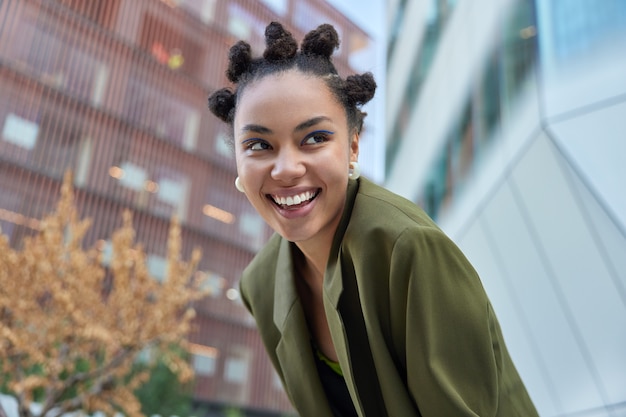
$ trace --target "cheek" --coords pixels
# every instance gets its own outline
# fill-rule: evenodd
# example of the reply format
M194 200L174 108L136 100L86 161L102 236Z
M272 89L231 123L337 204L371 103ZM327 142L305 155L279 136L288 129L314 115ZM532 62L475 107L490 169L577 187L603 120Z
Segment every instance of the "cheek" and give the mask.
M239 176L243 176L254 167L254 164L251 164L249 158L246 158L242 150L235 150L235 160L236 164L237 172Z
M259 187L265 177L264 172L265 169L262 164L257 162L248 160L245 158L241 158L236 160L237 170L237 174L247 189L251 190Z

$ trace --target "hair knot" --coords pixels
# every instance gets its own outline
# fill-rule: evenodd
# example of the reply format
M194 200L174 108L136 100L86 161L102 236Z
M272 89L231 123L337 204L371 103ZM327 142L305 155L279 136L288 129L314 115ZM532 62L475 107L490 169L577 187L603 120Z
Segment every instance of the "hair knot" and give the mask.
M212 113L226 123L232 123L234 117L234 113L236 102L236 96L229 88L223 88L216 91L208 97L208 106Z
M250 45L244 41L239 41L231 47L229 53L229 65L226 72L227 77L232 83L237 83L243 74L249 72L250 70L252 60L251 49Z
M272 22L267 26L265 31L266 45L267 47L263 55L264 58L269 61L277 61L289 59L295 56L297 52L297 43L290 32L288 32L279 22Z
M367 72L359 75L352 75L347 77L345 83L345 90L346 96L351 105L362 105L370 101L374 96L377 85L371 72Z
M302 53L309 55L318 55L330 59L335 49L339 48L340 42L339 37L334 27L329 24L323 24L307 34L303 40L301 46Z

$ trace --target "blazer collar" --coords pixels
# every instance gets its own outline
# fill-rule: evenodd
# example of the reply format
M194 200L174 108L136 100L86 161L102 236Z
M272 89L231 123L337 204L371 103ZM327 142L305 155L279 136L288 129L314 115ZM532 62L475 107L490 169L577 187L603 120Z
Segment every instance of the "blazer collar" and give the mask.
M295 303L299 302L294 280L294 267L293 263L291 243L285 239L281 239L277 256L275 277L274 296L274 322L276 326L282 333L287 317Z
M284 370L285 387L294 403L298 405L299 411L303 417L323 415L331 415L323 388L318 378L312 376L317 374L317 370L314 360L312 347L305 316L298 296L293 278L292 244L283 238L279 247L275 280L274 309L274 322L281 334L281 338L276 347L276 355Z

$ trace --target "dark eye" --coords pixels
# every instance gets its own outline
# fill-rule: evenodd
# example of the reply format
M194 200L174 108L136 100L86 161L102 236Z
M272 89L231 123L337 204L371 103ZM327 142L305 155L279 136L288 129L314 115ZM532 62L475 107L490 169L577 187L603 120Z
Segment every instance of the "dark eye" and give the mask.
M257 151L270 149L271 147L267 142L260 140L252 140L247 142L246 143L246 149L248 150Z
M321 131L317 131L319 132L314 132L305 138L302 143L304 145L312 145L322 143L327 141L329 137L330 133L331 132Z

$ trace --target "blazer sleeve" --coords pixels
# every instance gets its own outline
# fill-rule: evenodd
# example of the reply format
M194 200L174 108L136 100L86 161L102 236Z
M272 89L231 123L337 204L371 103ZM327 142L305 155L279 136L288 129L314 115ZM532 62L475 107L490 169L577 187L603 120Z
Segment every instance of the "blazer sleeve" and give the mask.
M493 338L495 319L492 315L490 304L477 274L456 245L438 228L422 228L406 229L396 240L391 256L391 283L396 289L404 286L406 297L404 306L407 379L408 388L422 415L427 416L492 416L497 414L499 391L498 380L498 345L500 341Z

